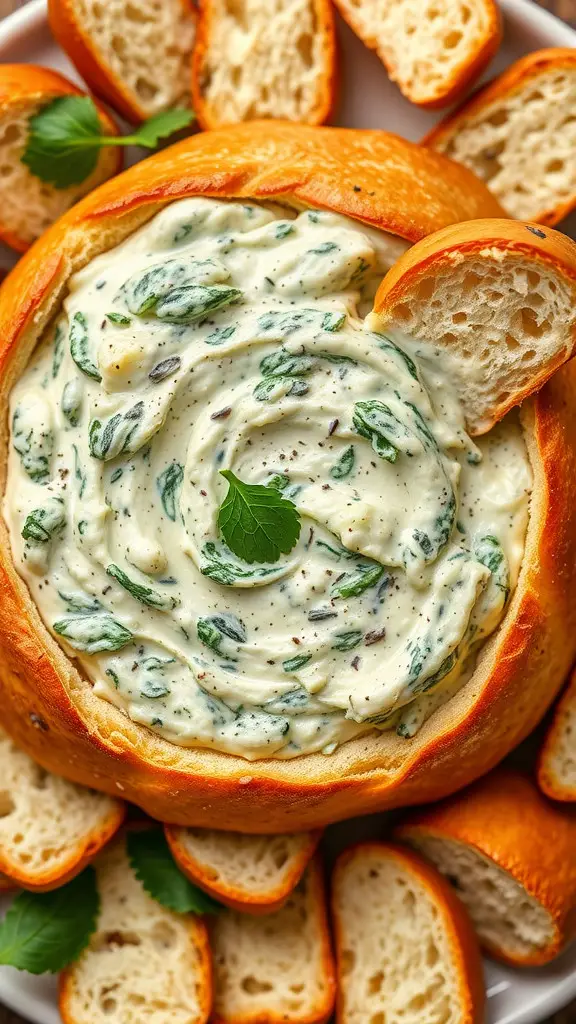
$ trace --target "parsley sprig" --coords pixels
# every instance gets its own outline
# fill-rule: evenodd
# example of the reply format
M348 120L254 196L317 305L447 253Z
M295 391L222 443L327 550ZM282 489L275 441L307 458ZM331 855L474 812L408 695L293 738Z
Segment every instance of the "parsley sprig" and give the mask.
M97 164L100 149L104 146L121 146L134 145L154 149L160 140L189 125L195 119L191 110L175 109L153 116L130 135L108 136L103 134L97 108L90 96L62 96L54 99L30 118L28 141L21 160L35 176L59 189L82 183L94 170Z
M300 516L294 503L285 497L274 487L244 483L230 470L222 470L221 475L228 481L229 489L219 509L218 525L225 542L233 553L247 562L273 563L279 560L281 554L288 554L298 541L301 528Z

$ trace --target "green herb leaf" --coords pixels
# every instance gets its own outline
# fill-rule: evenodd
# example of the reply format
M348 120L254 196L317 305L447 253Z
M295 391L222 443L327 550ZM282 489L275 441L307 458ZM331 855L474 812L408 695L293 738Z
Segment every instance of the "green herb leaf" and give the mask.
M277 570L273 568L266 568L262 566L257 566L252 569L246 569L226 559L213 542L208 542L201 551L207 561L199 568L202 574L220 584L227 586L242 585L242 581L251 581L264 578Z
M131 643L134 635L120 623L107 614L102 614L72 615L57 621L53 624L54 631L68 640L71 646L78 650L93 654L101 652L118 650Z
M333 634L332 649L345 652L353 649L359 645L363 636L362 630L349 630Z
M63 499L55 497L49 500L45 506L34 509L27 515L21 534L25 540L43 544L48 543L54 534L64 526L66 520Z
M133 597L137 600L146 605L164 611L170 611L177 607L180 603L179 599L162 594L149 587L140 584L133 580L115 564L110 564L106 569L106 573L113 578Z
M86 946L95 929L99 910L99 899L94 869L88 866L80 875L56 890L43 893L22 892L16 897L0 925L0 963L35 974L56 973L75 960Z
M373 563L362 563L357 565L353 571L346 573L332 585L330 593L333 598L339 597L346 598L359 595L365 591L378 583L384 573L383 566Z
M143 124L135 133L127 136L106 136L102 134L99 114L93 100L87 96L60 96L51 101L29 120L28 141L21 160L35 176L59 189L82 183L96 168L100 147L105 146L139 145L148 148L155 148L160 138L166 137L190 124L195 117L191 110L173 110L156 115Z
M163 906L179 913L212 914L219 912L222 906L194 885L189 880L178 868L173 858L162 827L129 832L127 838L127 850L132 869L146 891Z
M61 407L63 416L67 419L71 426L78 425L81 415L83 399L83 389L80 380L73 378L66 383L62 392Z
M112 323L119 326L128 326L132 323L131 318L123 314L114 311L106 314L106 318Z
M246 562L272 563L278 561L281 553L288 554L298 541L301 526L299 513L294 503L282 496L276 489L261 485L248 484L238 479L232 471L224 469L220 474L229 482L229 490L219 509L218 524L223 537L231 551Z
M355 447L351 445L346 448L337 461L330 469L330 476L336 480L344 479L349 476L354 468L355 462Z
M181 487L184 479L184 468L179 462L172 462L159 476L156 481L157 486L165 513L171 521L175 522L177 513L177 504Z
M311 660L312 656L311 654L300 654L284 660L282 663L283 670L288 673L295 672L303 667Z
M356 431L371 442L373 449L377 455L391 463L396 462L398 455L398 449L390 439L390 435L397 438L400 428L405 434L405 428L399 422L387 405L377 400L371 400L356 403L354 407L353 422Z
M101 374L89 355L89 340L87 319L82 312L77 312L73 316L69 334L70 348L71 355L74 361L80 370L88 376L98 382L102 380Z

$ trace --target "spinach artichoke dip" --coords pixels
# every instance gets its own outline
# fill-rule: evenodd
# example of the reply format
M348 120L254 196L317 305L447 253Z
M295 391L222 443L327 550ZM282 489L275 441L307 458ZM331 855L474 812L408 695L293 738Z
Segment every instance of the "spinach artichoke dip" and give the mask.
M95 259L71 280L64 307L12 393L10 457L5 511L16 563L49 630L89 678L95 694L175 744L214 748L250 759L325 753L362 732L392 728L406 738L469 677L478 647L500 622L521 568L532 477L519 425L513 415L474 444L466 432L463 413L437 352L414 340L378 333L368 314L379 280L406 244L333 213L194 198L172 203L116 249Z

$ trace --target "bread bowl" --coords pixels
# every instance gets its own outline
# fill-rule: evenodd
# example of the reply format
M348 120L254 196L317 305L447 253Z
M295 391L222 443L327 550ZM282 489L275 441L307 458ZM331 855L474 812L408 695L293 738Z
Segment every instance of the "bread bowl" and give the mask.
M0 666L0 683L8 727L19 745L50 770L132 800L155 817L177 824L263 833L305 830L359 813L441 797L489 769L536 724L554 695L576 650L575 612L576 572L571 555L576 514L570 492L574 373L571 367L558 371L538 396L523 404L520 420L535 482L520 576L501 626L484 646L472 679L426 721L415 736L363 731L330 753L313 752L302 756L248 759L239 755L166 741L149 719L147 729L109 701L120 696L112 687L102 700L46 628L16 568L4 525L0 547L1 624L6 638ZM98 190L72 210L24 257L3 286L0 303L2 394L5 403L25 368L37 340L58 307L70 274L134 232L168 203L182 197L248 198L296 209L313 231L320 211L335 211L388 233L378 244L382 260L392 262L407 245L446 225L466 218L502 216L497 203L468 172L438 155L386 134L263 123L203 134L162 152ZM533 228L497 219L491 241L487 227L474 259L486 252L492 265L511 261L520 281L553 279L554 296L573 309L576 263L572 245L553 232L541 239ZM549 357L554 367L571 354L575 336L568 315L562 325L554 324L555 347ZM28 487L26 476L10 487L4 513L10 518ZM451 247L449 259L460 265L475 229L469 225L461 254ZM107 358L105 373L124 372L125 364ZM264 233L279 215L269 211L260 216ZM5 475L8 440L6 422L1 456ZM322 214L327 231L333 229L332 214ZM508 330L496 344L513 344ZM168 223L159 220L159 238ZM11 542L21 544L17 527ZM96 521L93 508L87 521Z

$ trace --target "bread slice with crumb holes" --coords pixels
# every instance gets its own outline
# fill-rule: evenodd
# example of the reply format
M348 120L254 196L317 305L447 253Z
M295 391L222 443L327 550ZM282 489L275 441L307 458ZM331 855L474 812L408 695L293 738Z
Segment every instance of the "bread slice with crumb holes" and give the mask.
M34 176L21 161L28 139L29 121L41 108L60 96L85 94L63 76L49 69L29 64L0 64L0 239L16 250L23 251L51 224L80 198L117 172L121 165L120 147L101 148L96 169L80 184L61 189L57 189ZM117 127L105 110L99 106L98 111L102 131L108 135L118 135Z
M147 894L133 872L126 853L124 836L100 855L95 864L101 904L97 928L80 959L61 974L59 989L59 1006L63 1024L205 1024L210 1014L211 998L210 956L205 925L201 917L175 913L164 908Z
M469 167L485 182L511 216L550 225L556 224L576 206L576 50L557 48L530 53L512 65L432 129L423 140L424 144Z
M270 836L249 835L205 829L165 826L166 835L173 855L181 870L197 885L224 904L245 913L258 914L270 913L281 906L298 883L318 844L321 832L313 832Z
M466 911L447 883L437 871L412 852L380 842L367 842L348 849L338 858L333 877L332 904L336 948L338 989L337 1018L339 1024L364 1024L384 1021L388 1024L421 1024L425 1021L441 1021L445 1024L480 1024L484 1019L484 985L479 947Z
M334 0L342 15L353 30L368 47L376 51L391 77L410 101L423 107L433 108L447 106L456 100L481 73L497 51L501 40L501 21L495 0L411 0Z
M395 831L396 838L411 845L430 860L450 880L469 911L481 943L490 954L515 966L537 966L551 961L576 933L576 819L570 811L547 801L530 778L510 769L500 768L451 798L421 810L409 813Z
M330 945L321 866L317 857L309 866L302 879L281 909L269 915L257 917L230 911L213 918L209 924L214 963L215 1003L212 1024L272 1024L287 1020L294 1024L324 1024L331 1016L334 1000L334 969Z
M192 69L192 101L200 124L205 129L263 118L280 119L318 125L327 119L334 103L336 84L336 63L333 15L330 0L249 0L203 0L200 9Z
M399 259L380 285L370 319L372 329L384 332L394 330L404 335L406 345L424 360L436 350L441 350L443 367L459 394L470 434L484 434L513 407L541 387L560 365L573 355L576 343L576 244L552 229L500 219L469 222L441 230L418 242Z
M190 106L190 62L195 33L195 6L191 0L66 0L48 0L50 27L55 38L93 92L132 123L137 123L170 108Z
M0 728L0 870L7 879L6 886L14 885L41 892L58 887L79 873L117 831L124 817L125 808L122 802L45 772L26 754L18 749Z
M570 802L576 802L576 669L570 678L567 686L554 710L552 721L547 733L540 755L538 767L538 780L540 787L545 794L555 800Z

